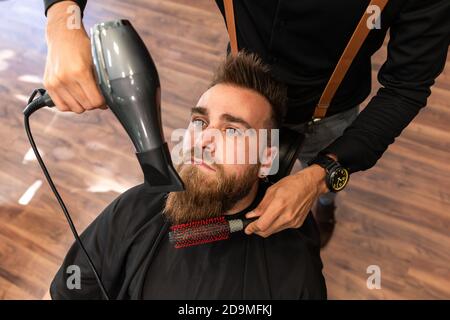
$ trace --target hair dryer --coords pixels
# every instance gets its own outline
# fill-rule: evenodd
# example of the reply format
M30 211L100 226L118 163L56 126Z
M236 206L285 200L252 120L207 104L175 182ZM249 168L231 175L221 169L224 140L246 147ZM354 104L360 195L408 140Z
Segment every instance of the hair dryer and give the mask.
M144 174L145 184L153 192L160 192L183 191L184 187L182 180L174 169L168 148L163 136L160 109L160 84L157 70L151 57L143 42L128 20L117 20L95 25L91 30L92 53L99 85L108 105L125 129L136 149L136 154ZM53 182L34 141L29 124L29 117L35 111L45 106L53 107L54 103L44 89L36 89L29 98L27 107L23 110L25 129L32 148L48 182L61 207L76 241L80 247L86 258L105 299L109 299L108 293L93 263L80 238L62 198ZM41 95L35 99L37 94Z
M160 85L158 73L151 56L144 43L128 20L116 20L97 24L91 30L91 36L92 54L98 82L102 93L109 107L125 129L136 149L136 154L144 175L145 184L149 187L151 192L167 192L184 190L183 183L173 166L168 146L164 139L162 128L160 108ZM33 112L44 106L55 106L48 94L44 92L42 96L32 101L24 111L25 116L29 116Z

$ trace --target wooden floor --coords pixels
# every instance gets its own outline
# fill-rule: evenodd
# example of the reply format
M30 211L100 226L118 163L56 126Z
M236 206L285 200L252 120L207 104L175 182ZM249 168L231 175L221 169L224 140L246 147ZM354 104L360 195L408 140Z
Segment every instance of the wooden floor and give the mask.
M450 63L446 68L434 87L427 106L372 170L352 175L350 186L339 197L336 232L329 246L322 253L330 299L450 299ZM0 299L39 299L46 293L50 281L73 239L65 220L31 152L23 127L22 111L27 97L33 88L41 86L46 51L42 0L11 0L0 2L0 193ZM227 37L222 18L212 0L106 0L89 2L84 23L89 27L98 22L120 17L130 19L148 46L155 60L161 77L164 132L169 140L172 129L186 126L188 110L206 88L213 69L224 57ZM51 173L74 218L79 231L83 230L98 213L121 192L143 180L129 139L109 111L95 111L78 115L45 110L37 113L31 119L33 133ZM371 264L381 267L381 290L369 290L366 285L367 269ZM385 51L374 56L374 77L384 58Z

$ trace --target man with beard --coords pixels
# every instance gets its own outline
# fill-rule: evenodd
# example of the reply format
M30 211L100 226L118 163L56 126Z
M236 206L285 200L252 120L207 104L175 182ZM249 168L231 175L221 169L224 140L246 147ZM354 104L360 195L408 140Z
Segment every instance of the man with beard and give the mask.
M286 89L273 79L267 66L254 54L241 53L235 57L230 56L218 69L210 86L192 109L190 123L184 135L180 162L176 168L185 185L185 192L152 193L142 184L132 188L116 198L82 234L81 238L96 267L110 297L116 299L326 299L326 291L319 248L319 237L313 218L309 214L301 227L288 229L267 237L241 232L232 234L229 239L178 249L170 242L168 233L170 225L214 217L224 216L228 219L244 218L245 214L256 207L269 187L266 177L273 167L277 148L270 143L272 135L247 135L248 130L255 132L271 132L279 126L285 113ZM78 245L73 244L51 285L50 292L53 299L99 299L103 296ZM258 159L254 164L251 160L251 143L247 143L249 137L266 142L257 151ZM79 286L68 286L73 277L70 271L74 265L80 268L81 282Z

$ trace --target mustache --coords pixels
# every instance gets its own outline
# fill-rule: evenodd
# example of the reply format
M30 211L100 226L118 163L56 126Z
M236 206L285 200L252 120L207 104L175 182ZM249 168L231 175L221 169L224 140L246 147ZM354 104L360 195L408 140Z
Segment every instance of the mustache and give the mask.
M217 168L220 166L214 160L213 156L211 154L207 149L203 149L199 147L193 146L190 150L183 153L182 160L182 164L192 164L192 159L196 159L201 160L206 164L209 166Z

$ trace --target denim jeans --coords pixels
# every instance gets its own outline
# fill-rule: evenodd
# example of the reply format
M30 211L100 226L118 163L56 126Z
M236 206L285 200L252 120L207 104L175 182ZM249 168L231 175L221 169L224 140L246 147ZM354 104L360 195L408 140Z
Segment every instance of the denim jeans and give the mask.
M284 126L288 127L305 135L305 138L303 146L298 157L302 168L307 167L307 162L313 158L322 150L343 134L344 130L355 120L359 112L359 105L350 109L340 113L324 118L314 125L312 132L307 131L307 123L295 124L296 125L284 124ZM335 199L336 193L329 192L319 197L319 201L324 205L332 203Z

